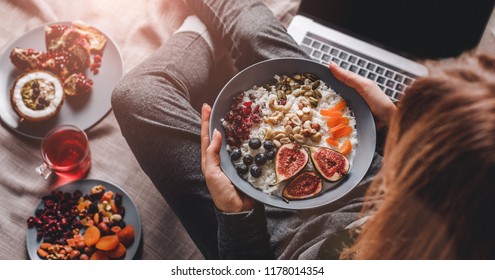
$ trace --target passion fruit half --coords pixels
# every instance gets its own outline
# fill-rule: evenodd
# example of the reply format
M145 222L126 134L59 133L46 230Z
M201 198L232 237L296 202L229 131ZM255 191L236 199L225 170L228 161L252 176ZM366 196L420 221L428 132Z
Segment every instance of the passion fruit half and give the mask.
M31 71L18 76L13 85L10 91L10 98L12 107L21 120L25 120L34 122L38 122L46 120L54 116L59 112L64 100L64 93L62 84L59 78L55 75L46 71Z

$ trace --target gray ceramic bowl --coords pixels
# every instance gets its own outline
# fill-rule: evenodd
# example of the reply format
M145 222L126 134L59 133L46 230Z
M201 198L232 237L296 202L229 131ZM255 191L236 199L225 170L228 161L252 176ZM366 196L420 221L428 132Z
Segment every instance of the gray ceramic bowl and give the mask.
M214 104L211 116L210 127L210 137L215 128L220 131L225 139L225 134L220 120L226 115L235 96L241 92L251 88L255 85L262 85L273 79L274 75L291 75L297 73L313 73L325 82L346 100L348 105L355 115L358 143L349 174L342 180L335 184L324 182L324 191L318 196L309 199L286 202L279 197L267 194L257 189L237 175L235 168L225 147L225 140L220 152L222 169L235 186L244 193L256 200L271 206L288 209L308 209L323 206L338 200L353 189L365 175L371 163L374 154L376 139L375 124L368 105L356 91L337 80L326 66L305 59L284 58L264 61L253 65L245 69L232 78L221 91Z

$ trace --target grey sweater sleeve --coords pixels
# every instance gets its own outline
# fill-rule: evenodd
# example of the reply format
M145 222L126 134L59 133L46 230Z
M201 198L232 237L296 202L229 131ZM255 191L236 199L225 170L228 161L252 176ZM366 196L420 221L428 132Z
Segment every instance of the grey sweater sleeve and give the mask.
M237 213L224 213L215 208L218 224L218 242L219 254L221 259L274 259L275 256L269 242L270 237L268 233L264 207L262 204L257 203L254 210Z

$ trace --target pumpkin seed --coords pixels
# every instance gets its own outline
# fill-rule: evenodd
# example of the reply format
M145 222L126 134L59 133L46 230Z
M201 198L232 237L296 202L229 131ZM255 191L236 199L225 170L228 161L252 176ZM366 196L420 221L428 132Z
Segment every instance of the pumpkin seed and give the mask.
M317 89L315 90L314 91L315 95L317 96L314 97L318 98L322 98L322 93Z
M313 90L317 89L318 88L320 84L320 80L317 80L311 84Z

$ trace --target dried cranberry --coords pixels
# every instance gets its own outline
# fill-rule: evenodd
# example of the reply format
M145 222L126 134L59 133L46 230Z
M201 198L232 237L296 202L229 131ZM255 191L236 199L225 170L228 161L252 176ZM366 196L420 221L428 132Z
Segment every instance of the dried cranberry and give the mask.
M34 217L29 217L27 221L28 227L28 228L32 228L36 226L36 222Z

